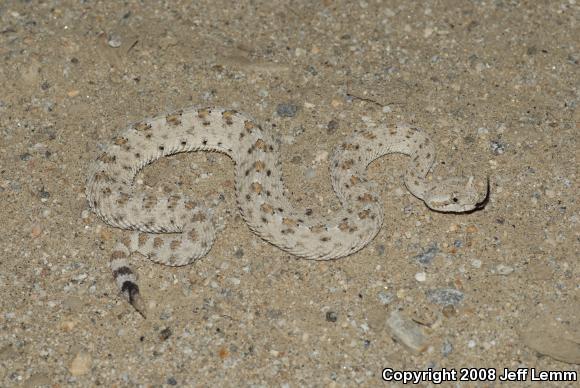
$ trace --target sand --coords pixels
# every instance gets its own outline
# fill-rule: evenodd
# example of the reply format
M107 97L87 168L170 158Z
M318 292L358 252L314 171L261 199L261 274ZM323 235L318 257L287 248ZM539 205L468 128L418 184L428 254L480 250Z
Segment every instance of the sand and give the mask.
M326 386L381 386L384 367L397 371L456 371L458 381L462 368L494 368L465 373L486 380L473 385L498 385L505 368L530 372L516 386L531 386L531 372L566 371L570 374L549 374L550 379L568 378L580 372L580 299L578 174L580 73L580 6L574 1L276 1L127 2L87 1L1 2L0 9L0 386ZM407 192L401 181L407 160L402 156L385 157L369 166L370 178L379 184L386 215L385 225L375 240L358 254L329 263L296 259L253 235L236 211L232 163L225 155L182 154L156 162L139 176L149 191L169 190L195 196L221 196L228 211L225 227L208 256L189 266L171 269L138 257L134 262L150 312L144 320L119 296L108 267L109 253L123 231L108 227L89 210L83 190L89 164L117 131L140 119L192 105L217 105L247 112L273 131L279 141L286 184L295 204L323 214L339 207L328 175L328 153L355 128L404 122L426 129L436 143L438 155L435 177L459 174L491 177L491 197L486 209L467 215L436 214ZM570 381L552 383L554 387L578 384Z

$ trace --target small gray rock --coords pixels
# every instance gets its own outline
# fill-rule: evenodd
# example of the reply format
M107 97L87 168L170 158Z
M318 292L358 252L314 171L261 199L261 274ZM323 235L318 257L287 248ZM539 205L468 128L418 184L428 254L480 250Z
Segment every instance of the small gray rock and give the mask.
M338 318L338 316L336 312L332 311L328 311L326 314L326 321L331 322L336 322Z
M244 255L244 250L241 248L237 248L234 253L234 257L238 259L241 259Z
M330 134L328 135L335 133L338 128L339 128L339 124L337 120L333 119L329 121L327 125L327 134Z
M390 293L383 292L379 292L377 296L379 300L383 305L387 305L391 303L393 301L394 297L394 295Z
M420 264L426 266L430 265L432 261L438 252L438 248L437 244L433 244L426 250L422 253L418 255L417 255L413 258Z
M441 288L441 289L428 290L426 294L428 300L432 303L445 306L450 305L456 305L460 303L464 298L464 294L459 290L450 288L446 289Z
M447 339L444 340L441 350L443 356L446 357L450 354L451 354L453 350L453 346L451 342Z
M296 114L298 110L298 106L293 104L287 103L282 103L277 106L276 110L277 114L281 117L294 117Z
M504 154L506 146L498 140L494 140L490 142L490 148L493 154L498 155Z

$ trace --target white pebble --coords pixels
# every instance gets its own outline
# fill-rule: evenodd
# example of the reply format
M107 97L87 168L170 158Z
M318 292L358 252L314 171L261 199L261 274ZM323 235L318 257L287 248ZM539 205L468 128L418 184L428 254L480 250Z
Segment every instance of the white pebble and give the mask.
M295 56L297 57L304 56L306 54L306 50L302 48L296 48L295 51Z
M514 270L514 268L510 266L506 266L506 265L501 264L496 267L496 271L501 275L507 275L511 274Z
M117 48L121 46L122 43L121 40L120 36L116 35L117 34L112 34L109 38L107 43L108 43L109 46L113 48Z
M419 282L425 282L426 280L426 273L424 272L419 272L415 274L415 279Z

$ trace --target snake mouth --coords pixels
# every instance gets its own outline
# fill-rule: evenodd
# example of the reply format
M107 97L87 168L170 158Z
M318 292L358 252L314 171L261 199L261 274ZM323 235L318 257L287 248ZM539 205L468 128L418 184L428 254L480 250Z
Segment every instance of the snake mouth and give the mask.
M474 210L478 210L482 209L486 206L489 201L490 197L490 178L491 177L487 176L486 193L486 194L483 200L479 202L475 205Z
M484 209L488 203L490 198L491 187L490 182L490 178L491 177L487 176L486 191L485 197L479 202L475 204L473 208L464 212L460 212L463 214L469 214Z

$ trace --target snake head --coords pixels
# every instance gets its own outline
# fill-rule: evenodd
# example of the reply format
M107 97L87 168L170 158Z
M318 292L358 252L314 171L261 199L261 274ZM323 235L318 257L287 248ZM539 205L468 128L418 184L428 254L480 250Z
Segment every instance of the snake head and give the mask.
M490 188L489 176L487 182L481 181L475 181L474 176L469 177L451 178L435 183L425 196L424 201L429 208L435 211L441 212L460 213L469 212L481 209L488 203Z

